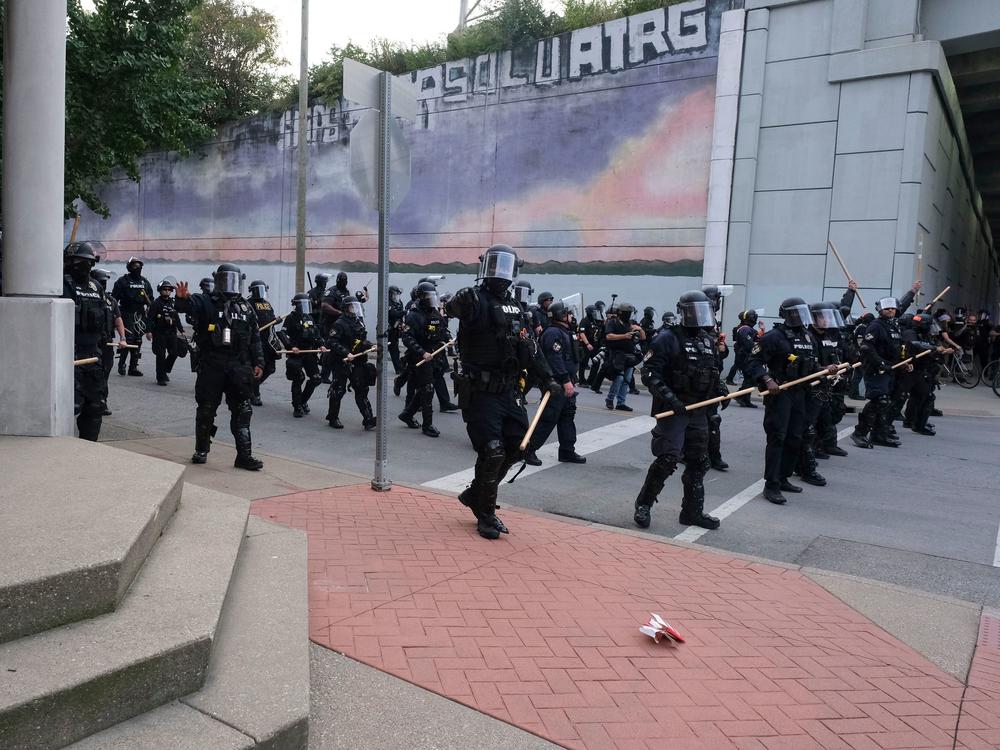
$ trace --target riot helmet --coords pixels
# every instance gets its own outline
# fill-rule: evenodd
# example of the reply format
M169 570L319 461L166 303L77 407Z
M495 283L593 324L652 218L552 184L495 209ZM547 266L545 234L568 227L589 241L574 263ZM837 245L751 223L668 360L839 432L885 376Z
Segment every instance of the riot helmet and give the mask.
M546 307L546 303L550 303L554 300L554 295L550 292L544 291L539 293L537 297L537 301L538 305L544 309Z
M898 319L900 327L905 328L909 328L912 326L913 314L905 314Z
M837 305L832 302L821 302L808 305L813 319L813 325L817 330L824 331L837 330L843 327L843 322Z
M172 292L176 289L177 283L175 278L171 276L167 276L158 284L156 288L159 293L165 290Z
M898 309L898 303L895 297L884 297L877 300L875 304L876 311L880 313L884 317L893 317ZM884 315L889 311L893 312L889 315Z
M140 275L144 264L138 257L131 256L126 263L126 268L128 272L134 276Z
M655 315L655 308L652 306L646 306L644 309L644 317L651 319L653 319Z
M439 305L439 300L436 287L432 281L422 281L416 286L417 304L422 310L429 311L436 309Z
M481 261L479 275L479 279L495 293L503 293L516 281L520 262L515 251L509 245L497 244L492 246L480 257Z
M849 325L854 322L851 313L851 306L845 305L840 305L838 308L845 325Z
M813 322L809 307L801 297L792 297L784 300L779 307L779 317L783 320L785 324L794 328L810 326Z
M546 315L550 320L558 322L568 322L569 316L569 310L565 304L560 299L551 303L546 310Z
M74 242L67 245L64 249L64 261L69 261L76 258L80 261L89 261L93 266L98 260L98 255L94 243L88 242Z
M344 304L343 311L346 316L360 319L363 318L363 306L358 300L354 299L348 301Z
M606 307L605 303L601 300L597 300L594 304L595 311L594 316L595 320L601 321L605 320L605 311Z
M222 263L213 275L215 282L215 287L218 292L226 296L236 296L240 294L242 274L238 266L228 263Z
M389 298L390 303L395 303L399 302L402 291L399 287L393 285L388 288L388 292Z
M732 285L708 285L703 287L702 291L713 305L714 310L716 313L720 310L722 302L722 298L731 294L733 289Z
M431 283L436 289L437 285L438 277L432 276L423 277L419 279L418 284L423 283Z
M926 334L932 332L933 323L934 323L932 316L927 313L920 312L913 315L910 319L910 325L917 332Z
M90 277L101 285L102 289L107 290L107 286L112 277L112 273L106 269L100 268L94 268L90 273Z
M313 303L311 297L305 293L298 293L291 299L292 310L303 316L312 314L312 305Z
M254 300L267 300L267 293L269 289L268 285L263 280L253 280L249 286L250 298Z
M615 308L615 312L618 318L621 322L626 324L631 321L635 311L635 307L631 304L626 302L622 302Z
M341 271L337 274L336 281L336 287L341 290L346 290L348 283L348 276L346 272Z
M676 313L672 311L667 311L662 314L661 320L662 324L666 326L671 326L676 324Z
M201 280L199 285L202 292L206 294L210 294L214 291L215 287L215 283L213 279L209 277L206 277Z
M534 291L529 281L520 278L513 286L513 294L516 300L521 304L526 305L530 303L530 299Z
M681 295L678 300L676 310L682 326L688 328L706 328L715 327L716 323L714 304L705 292L697 290L691 290Z
M321 272L316 274L315 279L315 287L320 291L324 291L327 287L330 276L329 274Z
M739 313L738 318L741 323L748 326L753 327L755 326L758 320L758 314L755 310L751 309L749 310L745 310Z

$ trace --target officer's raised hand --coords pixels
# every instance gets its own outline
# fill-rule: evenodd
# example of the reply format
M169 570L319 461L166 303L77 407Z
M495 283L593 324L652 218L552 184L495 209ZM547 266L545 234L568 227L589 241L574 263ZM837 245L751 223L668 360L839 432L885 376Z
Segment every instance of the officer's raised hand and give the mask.
M175 296L182 299L187 298L190 296L188 284L186 281L178 281L175 291Z

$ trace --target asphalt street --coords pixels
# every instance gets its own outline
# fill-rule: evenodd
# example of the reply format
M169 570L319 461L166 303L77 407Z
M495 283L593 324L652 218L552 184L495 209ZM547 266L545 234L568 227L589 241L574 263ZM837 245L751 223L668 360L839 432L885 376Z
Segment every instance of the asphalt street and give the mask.
M726 472L710 471L706 479L706 509L710 511L741 495L749 500L725 519L721 529L699 536L697 544L879 580L1000 607L1000 561L997 548L1000 523L1000 456L997 451L998 416L947 416L935 419L939 436L930 439L900 428L903 447L860 450L846 440L841 443L851 455L819 462L829 484L824 488L809 487L779 508L746 491L761 478L763 459L762 411L733 406L723 412L723 455L732 467ZM556 463L554 436L540 453L546 463L501 487L500 502L632 529L633 502L649 463L650 398L645 394L628 397L634 413L605 410L603 397L584 389L578 399L578 448L588 456L586 466ZM373 467L375 432L363 432L351 392L345 397L340 416L347 428L335 432L325 424L326 386L321 386L311 400L312 414L302 419L294 419L282 361L262 388L263 407L254 408L253 439L256 450L370 476ZM390 395L389 476L395 482L456 491L462 488L475 459L459 413L435 415L442 436L434 440L406 427L395 418L403 401ZM194 435L194 378L185 359L178 362L168 387L156 386L150 354L143 356L144 378L111 376L109 403L114 412L108 424L157 434ZM654 511L650 532L675 538L688 528L678 524L680 473L669 480ZM982 387L972 394L949 388L947 403L965 407L988 397ZM228 414L223 403L218 420L220 441L229 442ZM955 408L956 415L978 413L975 408ZM841 429L852 426L856 417L847 415Z

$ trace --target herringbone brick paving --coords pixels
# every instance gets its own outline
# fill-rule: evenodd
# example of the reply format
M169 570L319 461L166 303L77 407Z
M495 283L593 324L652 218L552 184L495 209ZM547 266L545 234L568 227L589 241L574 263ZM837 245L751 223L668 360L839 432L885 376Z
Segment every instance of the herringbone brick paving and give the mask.
M967 688L797 571L663 543L643 537L504 508L502 515L513 533L493 543L476 536L472 515L453 498L398 486L389 493L375 493L362 484L257 501L254 513L306 531L309 538L310 634L313 641L571 748L730 748L770 750L1000 747L1000 649L980 648ZM637 631L651 611L660 613L680 630L688 642L676 648L655 644Z

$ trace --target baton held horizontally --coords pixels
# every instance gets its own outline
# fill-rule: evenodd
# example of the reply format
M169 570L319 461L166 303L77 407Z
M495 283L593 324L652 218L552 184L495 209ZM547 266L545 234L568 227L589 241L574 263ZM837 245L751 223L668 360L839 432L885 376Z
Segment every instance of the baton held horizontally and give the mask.
M91 357L87 358L75 360L73 362L74 367L98 363L101 359L97 357Z
M378 346L376 345L362 352L355 354L350 354L342 360L345 362L349 362L373 352L377 351Z
M420 367L427 362L432 361L435 356L443 351L447 348L449 342L447 342L430 354L432 359L421 359L416 365L416 367Z

